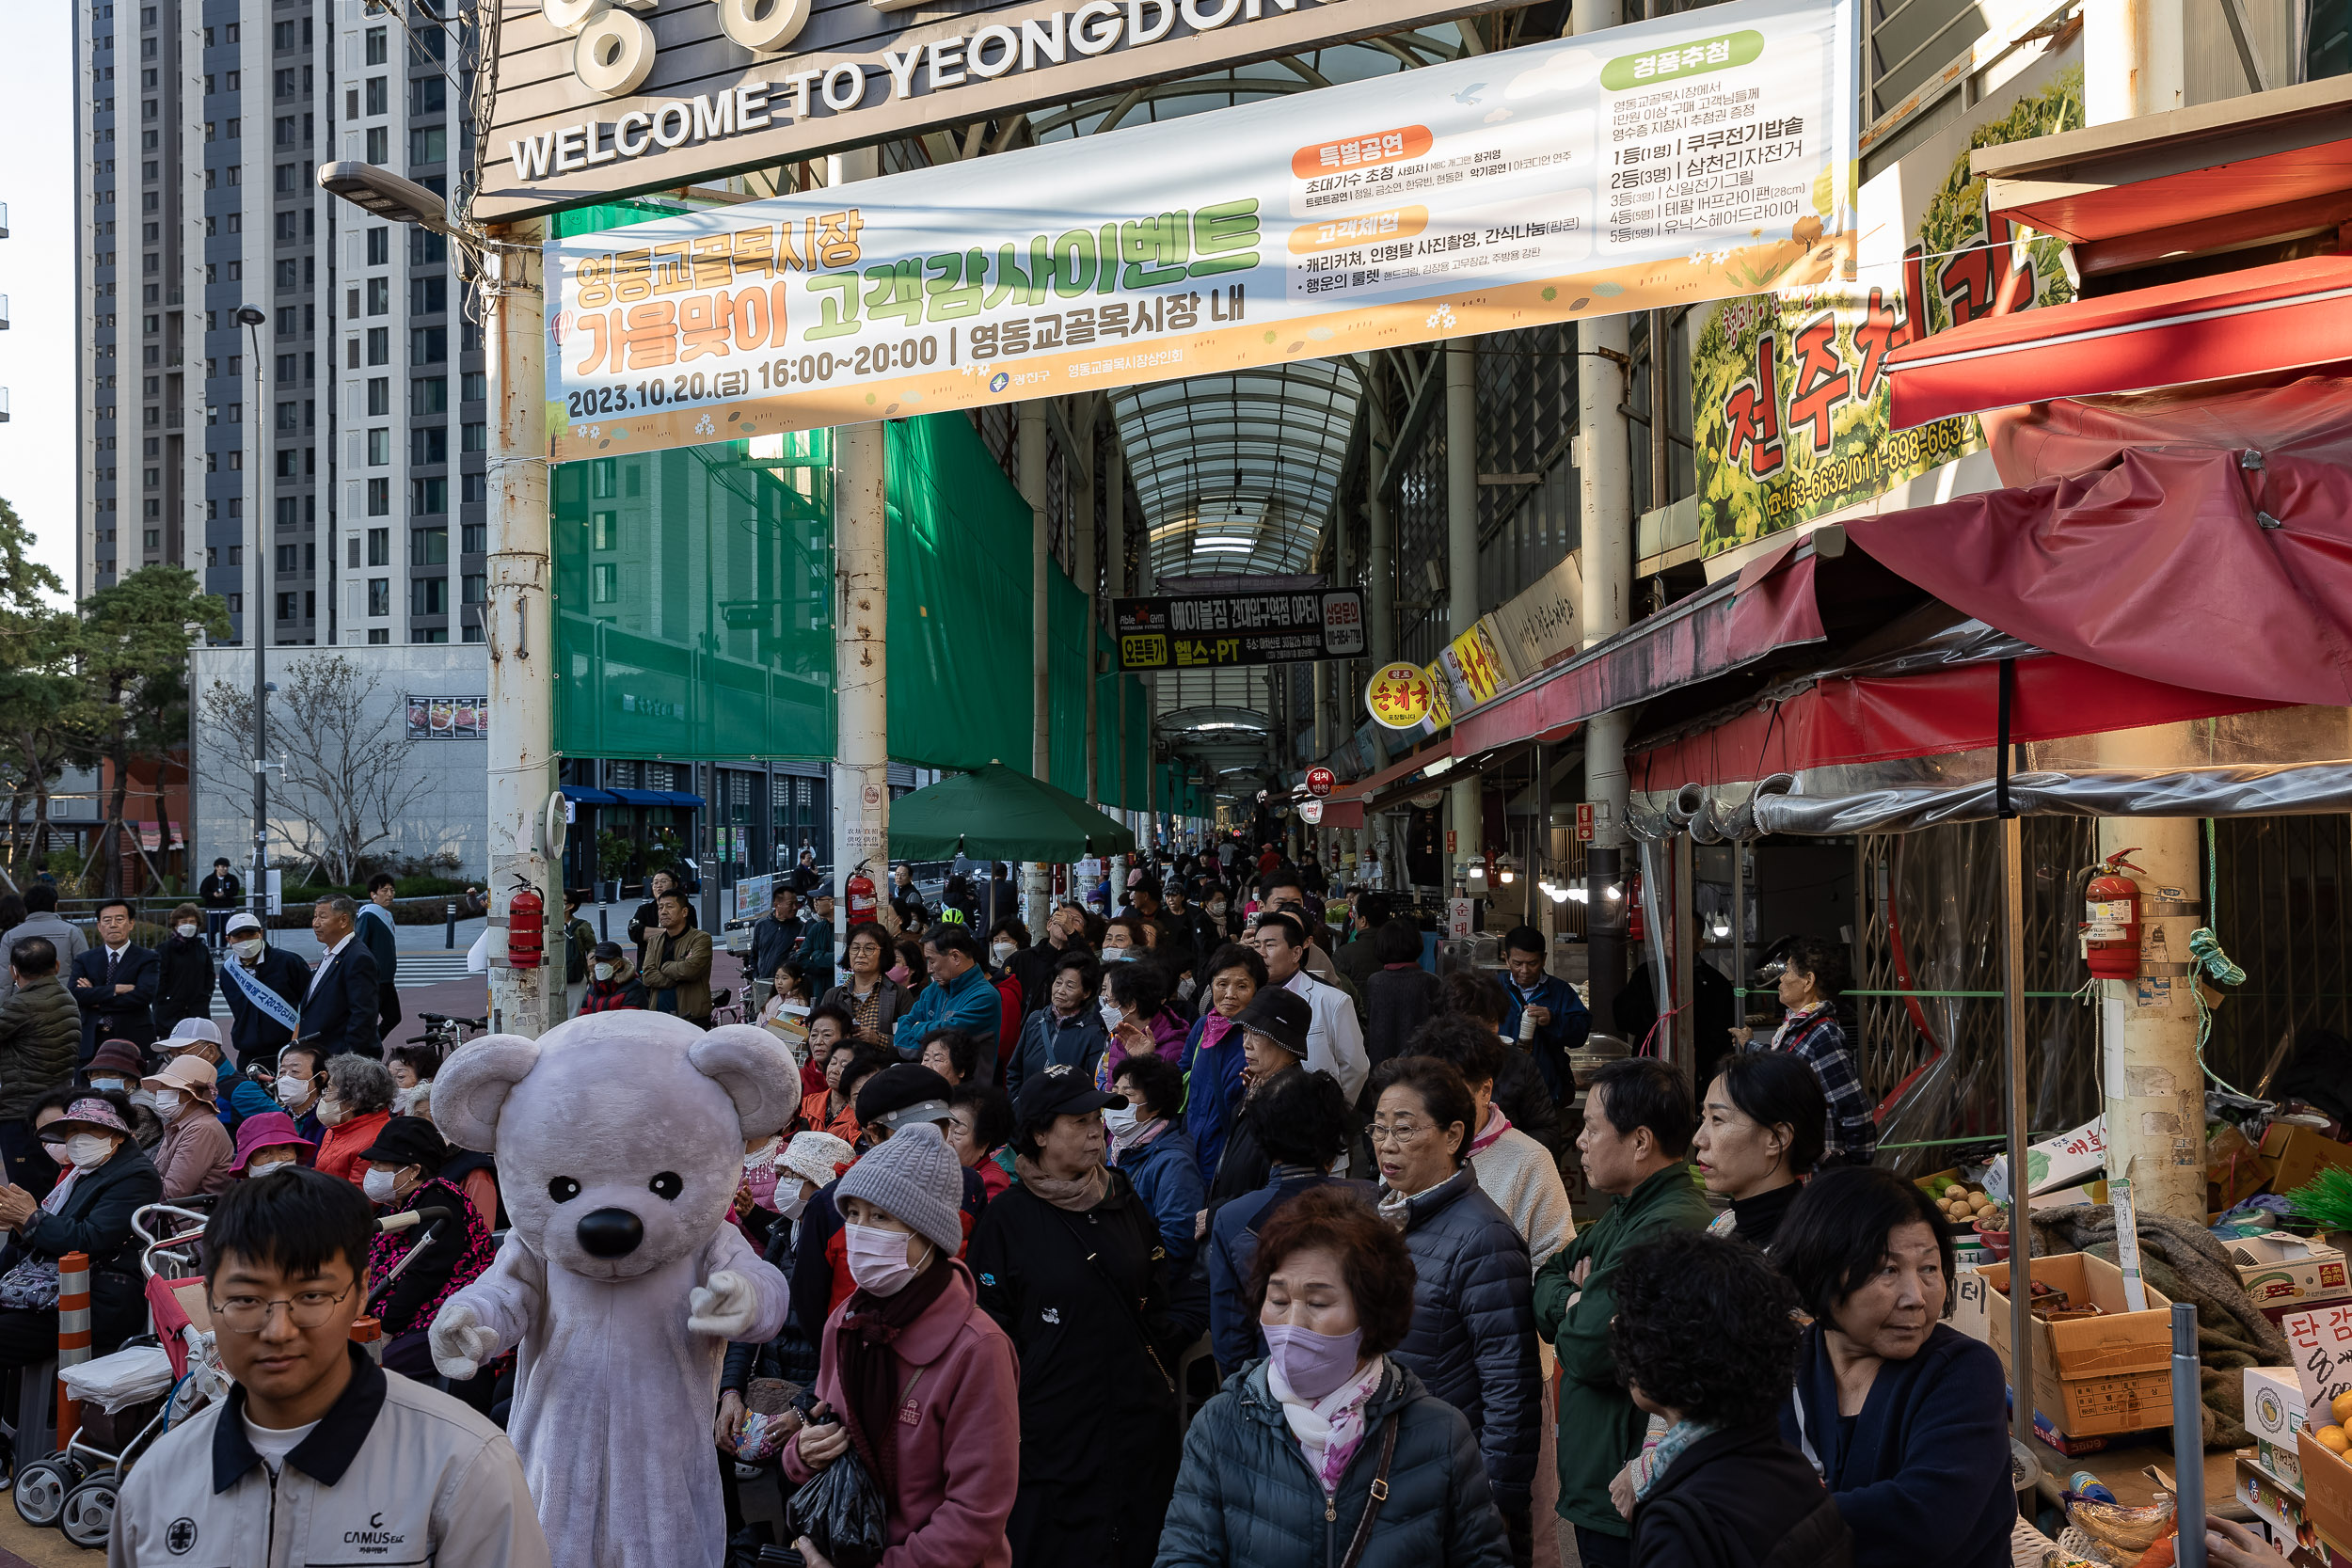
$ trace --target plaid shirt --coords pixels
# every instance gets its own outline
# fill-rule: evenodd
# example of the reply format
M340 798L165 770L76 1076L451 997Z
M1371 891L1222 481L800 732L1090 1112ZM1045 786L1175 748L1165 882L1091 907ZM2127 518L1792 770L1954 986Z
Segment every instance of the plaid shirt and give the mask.
M1865 1088L1834 1006L1823 1002L1805 1011L1789 1013L1774 1035L1772 1049L1794 1052L1812 1067L1829 1102L1823 1165L1871 1164L1877 1137L1872 1104Z

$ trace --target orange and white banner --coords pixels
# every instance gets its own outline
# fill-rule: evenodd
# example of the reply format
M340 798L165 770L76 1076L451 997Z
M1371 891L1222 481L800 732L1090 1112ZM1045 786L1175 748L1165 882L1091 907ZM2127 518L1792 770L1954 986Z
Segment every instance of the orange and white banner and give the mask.
M1740 0L1694 12L1204 115L820 191L679 214L549 244L549 442L558 462L1063 394L1755 293L1841 274L1852 261L1856 39L1853 0Z

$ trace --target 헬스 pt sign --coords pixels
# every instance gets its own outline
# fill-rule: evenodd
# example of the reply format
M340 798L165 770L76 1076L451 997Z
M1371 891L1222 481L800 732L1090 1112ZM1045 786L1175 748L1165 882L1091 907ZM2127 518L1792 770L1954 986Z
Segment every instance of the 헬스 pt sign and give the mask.
M561 304L548 313L551 457L565 461L1144 383L1827 281L1852 262L1856 42L1851 2L1747 1L1137 129L559 240L547 248Z

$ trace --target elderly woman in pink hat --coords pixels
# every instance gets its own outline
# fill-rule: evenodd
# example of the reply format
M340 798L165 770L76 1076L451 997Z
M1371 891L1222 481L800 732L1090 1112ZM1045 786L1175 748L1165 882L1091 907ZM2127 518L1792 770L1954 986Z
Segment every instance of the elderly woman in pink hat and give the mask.
M312 1165L316 1151L315 1144L302 1136L293 1118L282 1111L271 1111L249 1117L238 1124L235 1135L235 1154L230 1167L232 1174L249 1179L294 1164Z
M161 1183L154 1167L132 1138L130 1106L122 1092L64 1086L35 1101L30 1117L38 1136L65 1175L40 1198L13 1184L0 1184L0 1228L12 1233L0 1256L0 1368L35 1365L55 1356L57 1341L57 1259L81 1251L91 1259L93 1354L108 1354L146 1324L146 1306L137 1261L140 1244L130 1222L136 1209L161 1200Z
M175 1201L198 1194L217 1194L232 1182L235 1150L230 1135L216 1115L217 1078L212 1066L193 1053L182 1053L141 1082L154 1096L156 1113L166 1128L153 1160L163 1178L165 1201Z

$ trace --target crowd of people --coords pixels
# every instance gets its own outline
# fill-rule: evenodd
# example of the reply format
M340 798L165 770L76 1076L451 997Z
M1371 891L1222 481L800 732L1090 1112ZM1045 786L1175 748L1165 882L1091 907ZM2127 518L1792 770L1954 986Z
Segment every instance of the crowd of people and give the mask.
M1414 919L1361 894L1343 928L1326 921L1320 872L1235 846L1135 875L1115 911L1062 901L1034 938L988 876L930 908L900 867L882 908L835 946L825 888L787 886L752 932L751 969L768 981L745 1015L787 1044L799 1076L788 1124L747 1140L729 1222L789 1286L782 1332L728 1349L710 1417L734 1553L749 1563L765 1540L823 1568L821 1541L770 1532L794 1494L854 1456L887 1511L882 1565L1529 1568L1549 1534L1563 1563L1994 1568L2015 1525L2000 1362L1952 1327L1953 1237L1916 1186L1872 1166L1837 1013L1837 950L1797 943L1776 1039L1727 1041L1703 1083L1642 1053L1576 1074L1589 1019L1534 929L1505 933L1501 974L1438 969ZM0 1006L0 1094L24 1120L0 1193L0 1366L33 1365L55 1350L56 1259L88 1253L98 1350L143 1326L130 1212L156 1200L212 1202L207 1264L243 1429L213 1436L199 1478L139 1473L123 1496L119 1561L167 1561L174 1517L226 1523L251 1489L215 1485L223 1456L333 1493L316 1433L344 1423L344 1461L390 1430L453 1413L426 1468L466 1518L425 1522L447 1561L547 1561L500 1419L515 1394L511 1354L456 1384L437 1376L427 1336L440 1305L490 1266L505 1215L493 1158L451 1146L433 1122L433 1049L379 1046L355 1011L378 1000L355 911L321 906L316 972L233 916L220 923L233 1026L159 1015L159 963L130 961L106 910L84 952L27 922L6 934L10 990ZM710 1023L710 944L681 888L656 885L622 943L584 955L577 1012L644 1008ZM338 1337L362 1312L382 1323L381 1372ZM374 1224L407 1211L442 1216L424 1250ZM1572 1181L1601 1205L1581 1228L1570 1211Z

